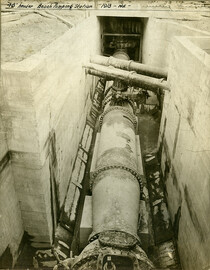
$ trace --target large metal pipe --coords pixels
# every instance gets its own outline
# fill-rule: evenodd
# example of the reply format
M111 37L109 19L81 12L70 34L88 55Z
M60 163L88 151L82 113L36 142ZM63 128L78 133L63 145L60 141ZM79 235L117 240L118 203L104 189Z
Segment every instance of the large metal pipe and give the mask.
M138 154L136 138L137 122L133 109L128 99L125 99L121 105L112 105L112 102L107 102L99 122L100 132L98 146L95 150L95 155L94 170L92 173L90 187L92 191L92 213L93 231L89 238L89 243L84 249L80 255L66 260L61 264L73 270L92 270L123 269L140 270L145 269L149 270L154 268L152 264L140 246L140 241L137 234L139 213L140 196L143 192L141 180L138 170ZM139 81L134 77L125 77L125 73L130 73L126 71L120 70L113 68L111 72L106 73L107 67L102 66L103 70L97 70L98 74L108 74L112 79L125 81L129 83L132 78L134 82ZM109 94L109 90L105 95L106 98ZM121 76L116 76L116 73Z
M122 231L138 238L137 233L138 216L140 195L140 187L138 179L137 166L136 136L135 138L136 121L132 111L127 108L117 106L113 106L105 111L102 122L99 145L97 152L97 158L95 176L94 177L92 190L93 202L93 231L92 236L105 231Z
M107 80L111 80L118 79L123 81L127 83L128 85L133 86L140 87L144 89L156 92L159 89L165 90L169 90L169 87L166 81L159 79L146 76L137 74L138 73L123 70L112 67L108 67L101 65L95 64L91 64L91 63L87 65L83 67L85 67L88 74L105 78Z
M112 56L111 57L107 57L99 55L95 55L91 57L90 62L96 64L98 64L106 66L113 66L113 67L129 71L134 71L140 74L149 76L157 78L167 78L168 73L166 69L148 65L140 63L134 62L136 61L130 60L118 59Z

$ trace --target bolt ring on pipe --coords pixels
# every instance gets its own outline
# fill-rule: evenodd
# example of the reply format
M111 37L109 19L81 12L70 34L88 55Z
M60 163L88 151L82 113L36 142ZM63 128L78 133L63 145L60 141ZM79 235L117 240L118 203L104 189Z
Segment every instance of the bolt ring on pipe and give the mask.
M128 69L130 72L131 68L131 66L130 68L131 64L135 61L131 60L130 60L128 64Z
M129 172L138 180L140 187L140 192L142 195L143 189L143 185L140 174L138 172L131 168L123 165L119 165L115 164L117 165L110 165L102 167L97 170L93 172L90 183L90 189L92 192L92 187L94 183L94 181L98 174L102 172L110 169L114 169L117 168L125 170Z
M130 112L131 111L123 107L119 106L114 106L109 108L105 111L105 112L101 114L101 115L99 123L100 127L102 126L103 119L106 114L113 110L120 110L126 113L130 116L129 118L132 122L133 123L135 128L137 127L137 122L135 116Z

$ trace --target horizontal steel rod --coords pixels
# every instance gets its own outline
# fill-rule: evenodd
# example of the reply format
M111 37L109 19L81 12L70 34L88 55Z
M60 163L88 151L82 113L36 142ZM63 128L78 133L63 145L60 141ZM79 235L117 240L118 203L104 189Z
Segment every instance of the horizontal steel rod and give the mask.
M167 71L163 68L156 67L147 65L140 63L138 63L132 60L131 61L119 59L116 58L111 56L112 57L107 57L99 55L94 55L96 56L92 56L90 61L91 63L100 64L106 66L113 66L117 68L129 71L135 71L140 74L149 76L157 78L167 78Z
M170 90L168 86L166 81L159 79L137 74L136 73L123 70L112 67L108 67L101 65L95 64L91 64L91 63L85 66L84 66L86 70L87 73L96 76L105 78L107 80L111 80L118 79L123 81L129 84L127 85L140 87L144 89L150 90L155 92L159 89L166 90Z

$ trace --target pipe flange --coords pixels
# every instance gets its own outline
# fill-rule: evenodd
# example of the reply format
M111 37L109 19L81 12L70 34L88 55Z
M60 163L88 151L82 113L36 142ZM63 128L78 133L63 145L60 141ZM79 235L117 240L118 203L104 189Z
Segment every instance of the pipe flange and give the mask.
M130 60L128 64L128 70L131 71L131 67L130 69L131 64L135 61L134 60Z
M89 243L90 243L98 239L100 234L98 233L96 233L92 232L89 237L88 242Z
M129 109L119 106L112 106L110 107L105 111L101 114L99 122L100 129L101 128L103 121L104 116L111 111L116 110L120 110L124 112L128 115L129 115L129 119L131 120L134 125L135 129L137 126L137 122L135 116L131 113Z
M139 239L137 235L135 236L127 232L114 230L107 230L109 231L104 231L100 233L99 238L99 243L103 246L107 247L108 246L114 248L125 249L129 249L134 248L139 241Z
M131 76L136 75L137 75L137 72L135 71L129 71L128 76L128 85L132 84L129 82L131 82L133 77Z
M99 174L104 171L112 169L120 169L125 170L129 172L138 180L140 187L140 192L142 195L143 189L143 185L140 174L137 171L130 167L122 165L114 164L116 165L110 165L102 167L93 172L92 176L90 180L90 189L92 192L93 183L94 185L94 180L98 175Z

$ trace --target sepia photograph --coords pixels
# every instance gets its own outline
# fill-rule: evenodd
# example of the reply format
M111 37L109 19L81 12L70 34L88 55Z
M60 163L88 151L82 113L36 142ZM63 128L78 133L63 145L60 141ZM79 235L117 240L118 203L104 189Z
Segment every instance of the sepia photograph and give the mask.
M179 0L175 1L135 0L1 0L1 77L0 100L0 269L48 270L210 270L210 1Z

